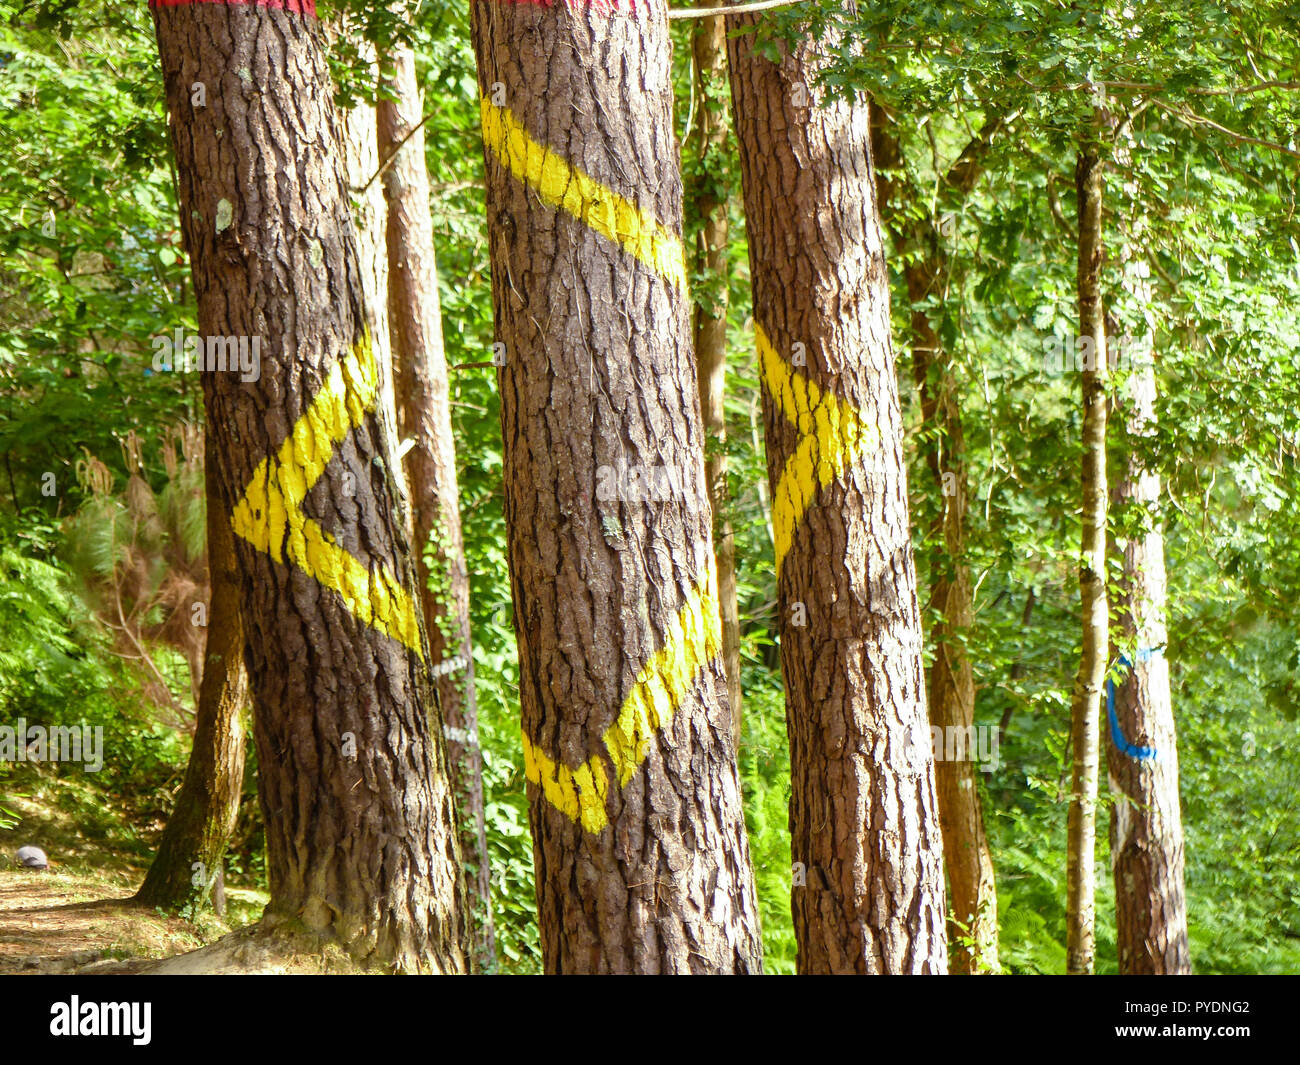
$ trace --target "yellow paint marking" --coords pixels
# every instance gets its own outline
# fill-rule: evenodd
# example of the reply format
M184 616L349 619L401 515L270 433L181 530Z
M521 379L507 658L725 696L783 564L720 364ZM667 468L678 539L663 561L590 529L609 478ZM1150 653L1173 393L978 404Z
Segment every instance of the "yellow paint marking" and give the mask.
M631 202L582 171L551 150L533 139L509 110L481 100L482 127L485 144L514 176L531 188L549 206L561 208L633 256L680 289L687 288L682 238Z
M688 695L697 678L722 649L719 616L711 571L704 585L695 587L667 626L661 649L652 654L637 676L613 723L601 737L621 788L627 786L648 756L652 736L667 725ZM524 735L525 779L540 786L545 800L590 832L599 832L609 823L605 807L609 781L603 764L595 755L576 769L554 762Z
M794 425L801 440L786 462L773 497L772 512L777 574L792 545L795 533L816 493L843 475L861 456L869 439L876 435L876 429L864 422L856 409L798 373L776 351L761 327L756 324L755 331L763 383L784 417Z
M655 732L666 726L690 691L696 677L721 650L720 616L710 577L705 585L694 588L683 606L669 623L662 648L653 654L639 673L614 723L603 735L603 741L617 774L619 785L625 787L647 756L650 740Z
M347 358L333 365L325 383L276 453L260 462L231 516L235 533L278 562L289 562L340 596L349 611L362 622L395 639L423 657L414 601L394 574L382 564L368 567L338 544L329 532L300 509L312 487L324 473L336 447L359 425L378 399L378 372L368 335L361 338Z
M605 769L595 757L576 769L557 763L532 744L525 733L523 740L526 779L541 787L545 800L589 832L596 833L604 829L608 822L605 804L608 788L608 781Z

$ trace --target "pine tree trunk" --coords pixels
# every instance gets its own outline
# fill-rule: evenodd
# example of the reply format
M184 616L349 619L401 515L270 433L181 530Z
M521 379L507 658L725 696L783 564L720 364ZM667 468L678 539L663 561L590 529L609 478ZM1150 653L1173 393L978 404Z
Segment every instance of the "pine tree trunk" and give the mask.
M694 296L693 331L700 398L706 442L706 476L712 510L723 646L734 738L739 749L743 712L734 534L729 515L730 499L727 480L725 406L727 315L730 275L728 260L728 209L725 180L728 132L725 16L713 16L696 21L692 41L697 102L696 170L686 189L688 219L693 217L699 228L691 245L693 275L701 279Z
M380 376L380 393L387 426L397 426L394 390L393 358L388 313L388 262L386 238L387 208L382 186L377 179L372 181L379 167L380 153L376 124L376 104L373 98L361 98L340 113L342 153L357 241L365 300L366 323ZM373 97L378 87L378 70L375 47L371 42L352 35L345 43L369 62L372 77L364 85ZM323 24L331 47L339 47L339 29L337 24ZM405 495L409 492L398 468L394 474Z
M1123 475L1113 490L1113 503L1119 513L1134 509L1143 515L1144 531L1124 543L1115 595L1120 648L1128 667L1114 685L1106 750L1111 797L1110 848L1115 889L1118 962L1121 974L1186 974L1191 972L1184 881L1184 847L1179 796L1177 743L1170 687L1165 616L1166 590L1163 535L1159 515L1161 480L1135 450L1125 457ZM1129 438L1150 437L1156 432L1158 394L1154 366L1143 343L1137 345L1143 361L1128 365L1120 408ZM1145 228L1135 182L1125 182L1124 191L1131 215L1119 257L1124 283L1139 314L1153 304L1148 269L1139 251ZM1117 148L1117 165L1124 170L1128 147ZM1145 332L1150 341L1154 323L1148 319Z
M445 728L449 770L456 799L477 969L491 970L495 957L482 776L470 625L470 591L459 507L455 444L452 431L448 375L444 349L424 137L420 128L422 109L412 50L403 47L385 56L382 74L384 93L378 104L379 155L389 162L381 180L388 207L387 242L390 318L398 391L397 413L399 437L412 442L404 460L412 501L413 533L422 603Z
M207 543L210 594L207 614L208 625L192 747L183 783L154 859L134 900L153 909L177 910L219 883L224 855L237 819L242 790L245 758L245 730L241 715L249 693L244 664L244 631L239 614L239 586L229 516L216 491L216 459L211 432L205 434L205 480Z
M955 727L968 736L974 723L975 697L974 673L963 642L974 618L972 584L964 555L968 489L959 389L950 356L922 302L946 295L949 263L932 217L916 223L915 203L904 202L911 187L892 176L904 164L891 119L881 107L872 108L872 138L882 215L888 217L894 253L902 258L911 311L912 369L920 400L924 430L916 444L941 504L930 535L937 545L930 563L930 604L939 617L930 635L936 652L928 679L929 721L944 737ZM969 757L949 760L936 754L936 779L951 911L948 931L951 972L963 974L993 973L999 970L996 882L973 762ZM983 132L970 146L989 143ZM973 184L975 175L961 172Z
M271 897L261 929L311 945L339 944L359 963L404 971L461 971L466 963L457 937L459 860L452 801L427 673L428 652L414 595L414 572L401 520L393 449L379 394L379 375L366 326L363 280L339 145L339 127L318 24L312 11L205 2L153 9L179 178L181 216L204 336L243 337L261 346L256 375L211 368L202 377L220 495L231 516L246 633Z
M1078 252L1077 289L1082 368L1083 439L1080 580L1082 616L1082 654L1071 700L1071 795L1067 823L1067 973L1092 974L1094 966L1095 880L1095 842L1099 757L1099 720L1108 646L1108 608L1105 581L1107 506L1106 436L1108 367L1104 310L1100 281L1104 250L1102 226L1103 165L1095 142L1080 150L1075 170L1078 211Z
M732 88L743 179L776 545L781 646L791 752L791 833L797 876L792 896L800 973L941 973L947 970L941 838L924 690L921 636L906 494L901 419L890 333L889 292L871 167L866 106L820 97L818 42L804 41L778 64L754 54L751 34L738 33L754 18L734 15L728 21Z
M1177 748L1165 646L1167 639L1164 620L1165 584L1163 537L1158 524L1124 544L1116 610L1128 669L1114 687L1114 719L1110 724L1107 756L1113 807L1109 832L1115 888L1119 970L1127 974L1185 974L1191 971L1187 932L1183 838L1179 797ZM1155 521L1160 491L1159 475L1146 469L1138 455L1128 456L1125 475L1115 490L1116 506L1139 506ZM1147 370L1128 378L1124 409L1132 433L1146 433L1154 430L1156 395L1154 372Z
M975 697L974 673L963 642L974 620L972 584L964 558L968 484L960 410L956 396L957 386L940 339L926 315L913 314L913 374L920 396L923 425L938 430L938 437L918 444L942 501L933 532L942 540L942 553L931 562L930 601L939 618L931 634L936 653L929 675L929 711L931 725L946 737L959 728L966 736L974 725ZM954 972L971 974L998 970L996 885L991 850L987 838L973 757L958 758L936 757L936 775L952 911L949 933ZM916 278L909 276L909 293Z
M663 1L569 7L475 1L472 7L483 113L488 211L504 443L505 511L518 643L525 768L529 782L541 940L547 973L748 973L760 968L761 944L723 666L701 417L697 398L681 230L682 188L671 120L670 49Z

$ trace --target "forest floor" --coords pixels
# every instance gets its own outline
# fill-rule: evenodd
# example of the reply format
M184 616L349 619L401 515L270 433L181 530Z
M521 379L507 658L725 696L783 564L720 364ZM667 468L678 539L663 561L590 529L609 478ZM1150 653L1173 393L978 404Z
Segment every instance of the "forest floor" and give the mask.
M136 971L149 961L179 955L211 943L236 926L255 921L267 897L258 892L227 887L227 921L208 911L190 920L131 905L128 901L144 877L149 853L122 822L113 820L93 794L80 794L63 783L52 787L37 787L6 804L20 820L16 827L0 831L0 974L44 974ZM11 859L18 847L28 842L40 846L55 864L48 872L34 872L15 867Z
M27 873L20 870L0 870L0 974L46 974L96 971L101 968L123 969L117 963L127 960L161 958L193 949L206 942L189 922L122 903L130 897L130 889L122 890L97 878L58 873Z

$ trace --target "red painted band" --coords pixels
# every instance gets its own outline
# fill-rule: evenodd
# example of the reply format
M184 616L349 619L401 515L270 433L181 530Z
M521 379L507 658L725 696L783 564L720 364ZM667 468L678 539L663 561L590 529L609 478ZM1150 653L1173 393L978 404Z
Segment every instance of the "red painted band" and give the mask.
M226 6L253 6L284 10L291 13L316 16L315 0L149 0L149 8L189 6L202 3L220 4Z

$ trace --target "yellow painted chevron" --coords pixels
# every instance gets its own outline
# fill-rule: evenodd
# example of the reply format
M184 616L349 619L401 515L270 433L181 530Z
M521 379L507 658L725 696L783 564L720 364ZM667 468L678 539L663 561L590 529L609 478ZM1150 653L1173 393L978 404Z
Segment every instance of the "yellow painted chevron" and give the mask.
M652 736L668 724L691 690L697 678L722 649L719 615L711 572L705 583L694 588L666 628L661 649L652 654L638 674L613 724L601 736L619 787L626 787L648 755ZM600 832L608 823L605 805L608 788L607 772L597 755L575 769L555 762L523 735L526 779L539 786L546 801L591 833Z
M777 573L792 544L795 533L816 493L843 475L861 456L868 441L876 435L876 429L864 422L856 409L797 372L777 352L761 327L755 324L756 340L763 383L784 417L794 425L801 439L786 461L774 493L772 513Z
M378 393L378 374L369 337L364 335L347 357L333 365L324 385L275 454L261 461L231 515L233 532L276 560L294 565L337 594L356 618L406 645L423 658L414 601L387 566L367 566L337 543L328 531L303 513L301 505L324 472L336 448L374 406Z
M603 742L616 771L620 786L626 786L646 757L651 736L667 724L690 691L697 676L721 650L720 615L710 580L692 590L683 606L669 623L662 648L653 654L639 673L614 722L603 735Z
M486 97L480 102L484 144L518 180L534 190L545 204L566 211L682 290L687 286L682 238L631 202L582 171L551 150L533 139L508 109L495 106Z
M579 822L586 831L596 833L606 827L608 821L605 805L608 788L608 779L603 765L594 757L575 769L553 760L531 742L525 732L523 739L526 779L540 787L546 801L574 821Z
M485 98L480 102L484 144L518 180L534 191L543 203L563 210L643 263L681 291L687 286L681 236L532 137L509 110L495 105ZM695 588L666 628L662 647L651 655L638 674L614 721L601 737L620 788L627 785L648 756L653 734L668 724L706 665L718 654L722 643L711 572L704 585ZM607 770L598 755L574 769L552 759L524 736L525 778L539 786L545 800L589 832L600 832L608 823L605 806L609 785Z

